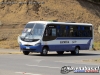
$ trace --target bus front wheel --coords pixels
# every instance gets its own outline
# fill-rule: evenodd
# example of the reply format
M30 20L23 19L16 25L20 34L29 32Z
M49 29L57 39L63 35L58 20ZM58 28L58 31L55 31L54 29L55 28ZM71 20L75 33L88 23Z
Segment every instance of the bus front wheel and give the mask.
M23 51L24 56L25 55L29 55L30 52L28 51Z
M48 48L44 47L42 50L41 55L43 56L47 55L48 51Z
M57 51L57 54L62 55L64 52L65 51Z
M74 51L71 51L71 54L78 55L79 53L79 48L77 46Z

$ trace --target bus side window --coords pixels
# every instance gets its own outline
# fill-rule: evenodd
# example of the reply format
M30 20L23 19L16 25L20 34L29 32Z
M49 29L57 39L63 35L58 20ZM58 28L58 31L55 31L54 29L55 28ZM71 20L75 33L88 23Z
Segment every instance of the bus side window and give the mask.
M62 33L62 37L66 37L66 26L64 25L63 24L61 28L63 29L61 29Z
M88 37L92 37L92 29L89 25L88 28Z
M70 27L69 37L73 37L73 26Z
M52 35L50 36L56 36L56 28L52 28Z
M57 36L60 37L64 37L65 36L65 32L64 25L58 25L57 28Z
M90 36L88 34L88 28L89 27L85 26L85 32L84 30L85 34L85 38L86 37Z
M81 26L78 26L78 37L82 37L82 33Z
M84 26L81 26L81 32L83 38L84 36Z
M47 28L44 33L44 36L48 36Z
M57 26L57 37L60 37L60 26Z
M49 32L50 32L48 27L46 27L44 34L44 36L49 36Z
M48 36L56 36L56 27L51 27L54 25L49 25L47 29L46 27L45 35ZM50 26L50 27L49 28L49 26Z
M69 32L70 34L69 30L70 32L70 27L68 26L66 26L66 36L69 37Z
M73 37L77 37L77 26L73 26Z
M90 37L92 37L92 27L90 27Z
M60 37L60 33L58 28L57 31L57 36Z

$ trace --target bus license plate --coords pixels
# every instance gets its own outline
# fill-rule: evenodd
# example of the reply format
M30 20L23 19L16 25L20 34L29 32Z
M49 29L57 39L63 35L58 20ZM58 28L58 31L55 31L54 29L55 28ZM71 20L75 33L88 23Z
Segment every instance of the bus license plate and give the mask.
M30 47L26 47L26 49L30 49Z

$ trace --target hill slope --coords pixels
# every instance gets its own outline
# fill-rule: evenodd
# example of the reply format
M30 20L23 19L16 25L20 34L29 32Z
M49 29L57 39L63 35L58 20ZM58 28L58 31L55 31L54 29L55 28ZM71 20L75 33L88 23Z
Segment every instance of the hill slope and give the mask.
M42 20L50 20L57 19L59 21L68 21L83 22L92 23L94 25L95 33L95 41L100 41L100 35L98 33L98 27L100 24L100 6L87 2L83 0L58 0L60 1L56 0L35 0L37 1L33 0L17 0L17 3L16 0L0 0L0 3L2 2L4 4L0 4L0 14L0 20L2 23L0 31L0 47L5 48L14 48L18 47L17 41L16 41L18 34L20 34L23 27L24 27L25 23L29 22L27 21ZM37 4L40 2L42 2L42 4ZM10 2L15 2L11 4ZM11 41L13 42L8 42ZM43 3L44 1L44 5ZM34 2L36 3L33 3ZM23 3L25 4L22 4ZM31 4L32 3L34 4Z

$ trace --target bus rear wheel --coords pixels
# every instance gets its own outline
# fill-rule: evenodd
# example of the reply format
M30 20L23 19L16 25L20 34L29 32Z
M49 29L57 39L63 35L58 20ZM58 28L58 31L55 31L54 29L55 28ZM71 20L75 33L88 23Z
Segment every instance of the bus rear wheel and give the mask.
M43 56L47 55L48 51L48 48L44 47L42 50L41 55Z
M62 55L64 52L65 51L57 51L57 54Z
M30 52L28 51L23 51L24 56L25 55L29 55Z
M80 54L79 53L79 48L77 46L74 51L71 51L71 54L76 55Z

